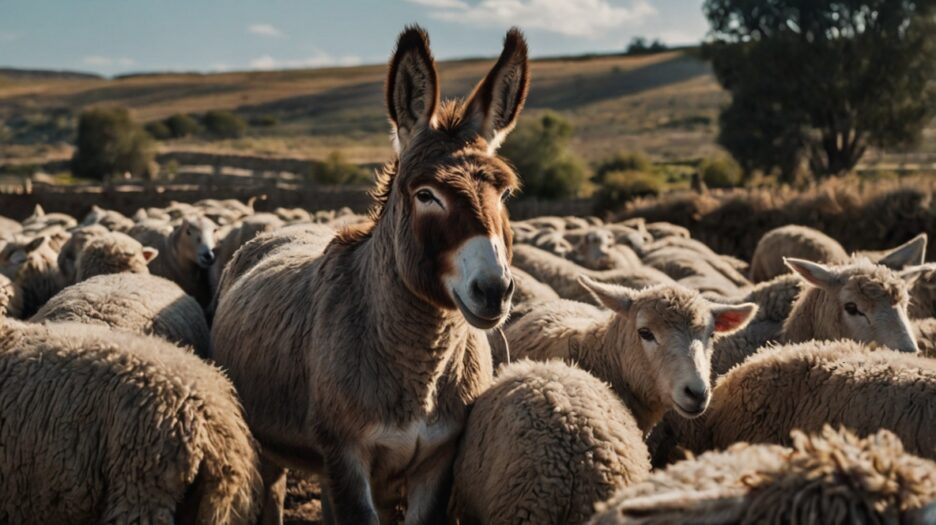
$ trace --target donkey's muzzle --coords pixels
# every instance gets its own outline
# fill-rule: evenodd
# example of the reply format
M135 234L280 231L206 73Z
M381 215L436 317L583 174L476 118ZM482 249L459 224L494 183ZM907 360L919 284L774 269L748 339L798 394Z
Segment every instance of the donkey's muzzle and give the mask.
M490 319L501 318L509 309L514 287L513 281L509 275L473 280L470 285L471 300L475 307L475 315Z

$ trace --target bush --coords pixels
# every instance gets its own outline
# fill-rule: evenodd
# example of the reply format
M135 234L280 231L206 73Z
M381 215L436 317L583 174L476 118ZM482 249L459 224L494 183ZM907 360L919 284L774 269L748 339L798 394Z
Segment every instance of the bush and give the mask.
M710 158L703 160L699 167L702 178L706 185L711 188L727 188L739 186L743 179L743 171L740 165L735 161L728 157L721 157L717 158Z
M313 166L309 175L310 179L318 184L331 185L363 185L372 182L372 178L365 169L360 166L347 162L342 154L338 151L332 151L322 163Z
M624 203L636 197L642 197L657 196L664 192L667 186L663 177L656 174L639 171L615 171L604 174L602 185L597 195L597 205L599 209L605 210L617 208Z
M171 132L172 138L182 138L200 133L199 132L201 128L198 122L190 116L185 114L178 113L169 117L165 122L166 125Z
M595 171L595 176L596 182L602 182L604 178L608 173L626 171L651 172L654 168L653 163L647 155L641 152L625 152L621 151L597 164Z
M204 116L204 126L209 135L215 138L240 138L245 134L247 125L243 119L232 112L226 111L209 111Z
M155 153L152 139L140 125L133 121L125 108L110 108L108 109L95 109L82 112L79 119L76 151L72 160L72 170L75 176L84 178L101 179L129 172L135 176L147 175Z
M163 121L154 121L156 122L151 122L145 125L145 131L153 138L157 140L166 140L173 137L172 133L168 125Z
M554 199L578 196L583 190L590 176L589 166L569 149L573 130L571 124L558 114L549 112L535 120L524 120L503 146L500 153L513 163L523 183L523 191L525 195L549 199Z
M278 120L275 116L269 115L259 115L250 118L249 122L250 126L255 127L272 127L278 125Z

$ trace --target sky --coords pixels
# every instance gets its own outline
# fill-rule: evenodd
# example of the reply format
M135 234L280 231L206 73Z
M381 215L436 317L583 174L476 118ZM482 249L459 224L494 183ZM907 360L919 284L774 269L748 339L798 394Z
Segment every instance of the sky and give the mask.
M397 35L406 24L417 23L428 29L434 54L440 59L498 55L505 30L515 24L526 32L533 56L573 55L594 52L621 52L634 36L657 38L671 45L696 43L703 38L708 27L701 11L703 0L95 0L0 0L0 67L89 71L105 75L153 71L200 71L204 72L357 65L363 63L383 63L389 58Z

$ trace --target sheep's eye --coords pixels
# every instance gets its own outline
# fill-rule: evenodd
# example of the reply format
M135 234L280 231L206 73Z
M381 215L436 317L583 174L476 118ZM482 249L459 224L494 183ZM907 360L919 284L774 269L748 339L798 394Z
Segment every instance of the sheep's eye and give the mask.
M849 303L845 303L844 308L845 312L852 316L863 315L863 314L858 308L856 304L852 302L847 302Z
M648 342L655 342L655 337L650 329L646 328L640 328L638 331L638 335L644 340Z
M420 190L416 193L416 197L418 201L424 204L429 204L434 202L439 203L431 191L424 189Z

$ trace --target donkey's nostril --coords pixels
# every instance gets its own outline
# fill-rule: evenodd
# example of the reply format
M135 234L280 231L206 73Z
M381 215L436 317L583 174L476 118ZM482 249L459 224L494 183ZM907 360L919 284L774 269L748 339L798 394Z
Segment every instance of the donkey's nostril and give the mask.
M472 281L470 289L472 299L478 302L482 302L484 298L484 292L481 287L478 281Z
M684 387L684 394L690 399L696 402L700 403L704 401L706 396L706 391L702 390L700 391L694 390L689 386Z

